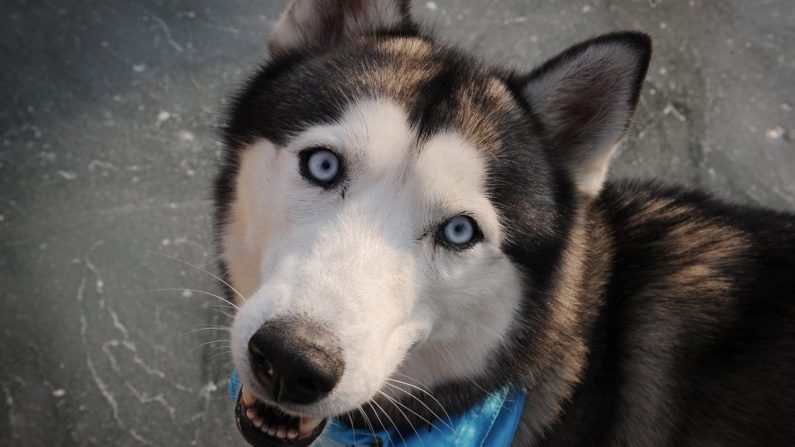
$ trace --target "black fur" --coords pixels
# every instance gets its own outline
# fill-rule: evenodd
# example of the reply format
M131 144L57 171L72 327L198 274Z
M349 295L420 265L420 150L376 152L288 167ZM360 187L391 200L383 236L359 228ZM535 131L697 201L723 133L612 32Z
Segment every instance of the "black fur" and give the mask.
M607 294L598 298L602 310L595 317L589 339L590 353L586 373L571 399L566 402L564 414L536 444L547 446L625 445L717 445L722 446L791 445L795 437L795 335L795 278L792 274L795 269L795 215L721 203L699 193L647 183L609 184L591 208L591 213L602 216L615 251ZM723 296L709 296L713 292L694 283L694 293L661 293L654 288L661 283L677 282L677 272L707 254L701 250L714 248L694 240L691 249L677 252L668 247L666 235L696 220L748 238L746 250L718 263L720 270L715 273L731 283ZM654 352L638 352L632 337L651 329L646 319L653 305L669 310L668 319L658 323L667 327L683 325L688 329L658 342L673 345L671 354L659 359ZM649 389L662 386L667 390L663 398L654 397L656 408L645 417L646 425L636 428L649 434L648 438L631 436L621 421L650 406L642 389L632 389L626 385L630 381L645 381ZM666 207L639 222L637 217L653 203L661 200L670 201ZM631 365L642 355L660 369L633 369ZM729 243L716 234L716 243ZM676 210L693 210L680 216Z

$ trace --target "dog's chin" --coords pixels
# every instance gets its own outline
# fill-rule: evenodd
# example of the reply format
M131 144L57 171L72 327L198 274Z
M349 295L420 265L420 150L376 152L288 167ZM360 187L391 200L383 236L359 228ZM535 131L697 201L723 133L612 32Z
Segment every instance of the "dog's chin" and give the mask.
M321 420L308 417L300 417L286 414L278 408L260 401L242 386L236 402L235 415L238 428L246 441L254 447L306 447L311 445L321 434L326 424L326 419Z

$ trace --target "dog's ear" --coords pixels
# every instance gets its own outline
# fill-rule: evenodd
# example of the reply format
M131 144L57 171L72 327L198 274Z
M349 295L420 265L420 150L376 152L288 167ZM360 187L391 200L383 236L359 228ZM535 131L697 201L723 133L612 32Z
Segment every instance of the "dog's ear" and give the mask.
M272 55L279 56L310 46L332 43L353 36L368 33L403 29L411 25L409 9L410 0L293 0L276 25L271 35L269 46Z
M616 146L628 128L637 103L642 83L647 70L651 54L651 40L646 34L632 32L620 32L601 36L577 45L563 52L532 72L521 84L524 97L544 128L555 157L563 162L579 191L592 195L597 195L605 179L610 158Z

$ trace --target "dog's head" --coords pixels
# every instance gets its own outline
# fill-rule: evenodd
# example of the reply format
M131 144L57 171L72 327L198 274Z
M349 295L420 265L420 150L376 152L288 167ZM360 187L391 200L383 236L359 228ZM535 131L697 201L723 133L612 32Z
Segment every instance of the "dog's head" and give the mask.
M407 0L296 0L282 17L270 38L271 57L234 99L225 131L225 162L217 182L218 227L223 261L231 283L243 297L232 328L233 359L243 381L242 405L246 439L257 445L308 445L318 436L324 419L337 416L358 426L364 413L376 425L406 427L460 410L497 386L515 380L529 380L532 365L548 365L570 329L558 315L551 288L579 198L598 194L612 149L628 127L651 51L647 36L630 32L608 35L575 46L535 70L521 75L493 68L420 32L409 16Z

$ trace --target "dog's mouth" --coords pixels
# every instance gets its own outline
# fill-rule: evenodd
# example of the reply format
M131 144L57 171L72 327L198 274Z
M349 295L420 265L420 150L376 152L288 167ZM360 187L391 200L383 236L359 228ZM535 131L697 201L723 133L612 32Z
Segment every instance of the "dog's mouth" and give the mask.
M236 405L235 414L238 428L246 441L254 447L306 447L312 444L321 434L326 424L326 420L288 415L276 407L267 404L259 400L252 394L246 390L244 385L239 392Z

